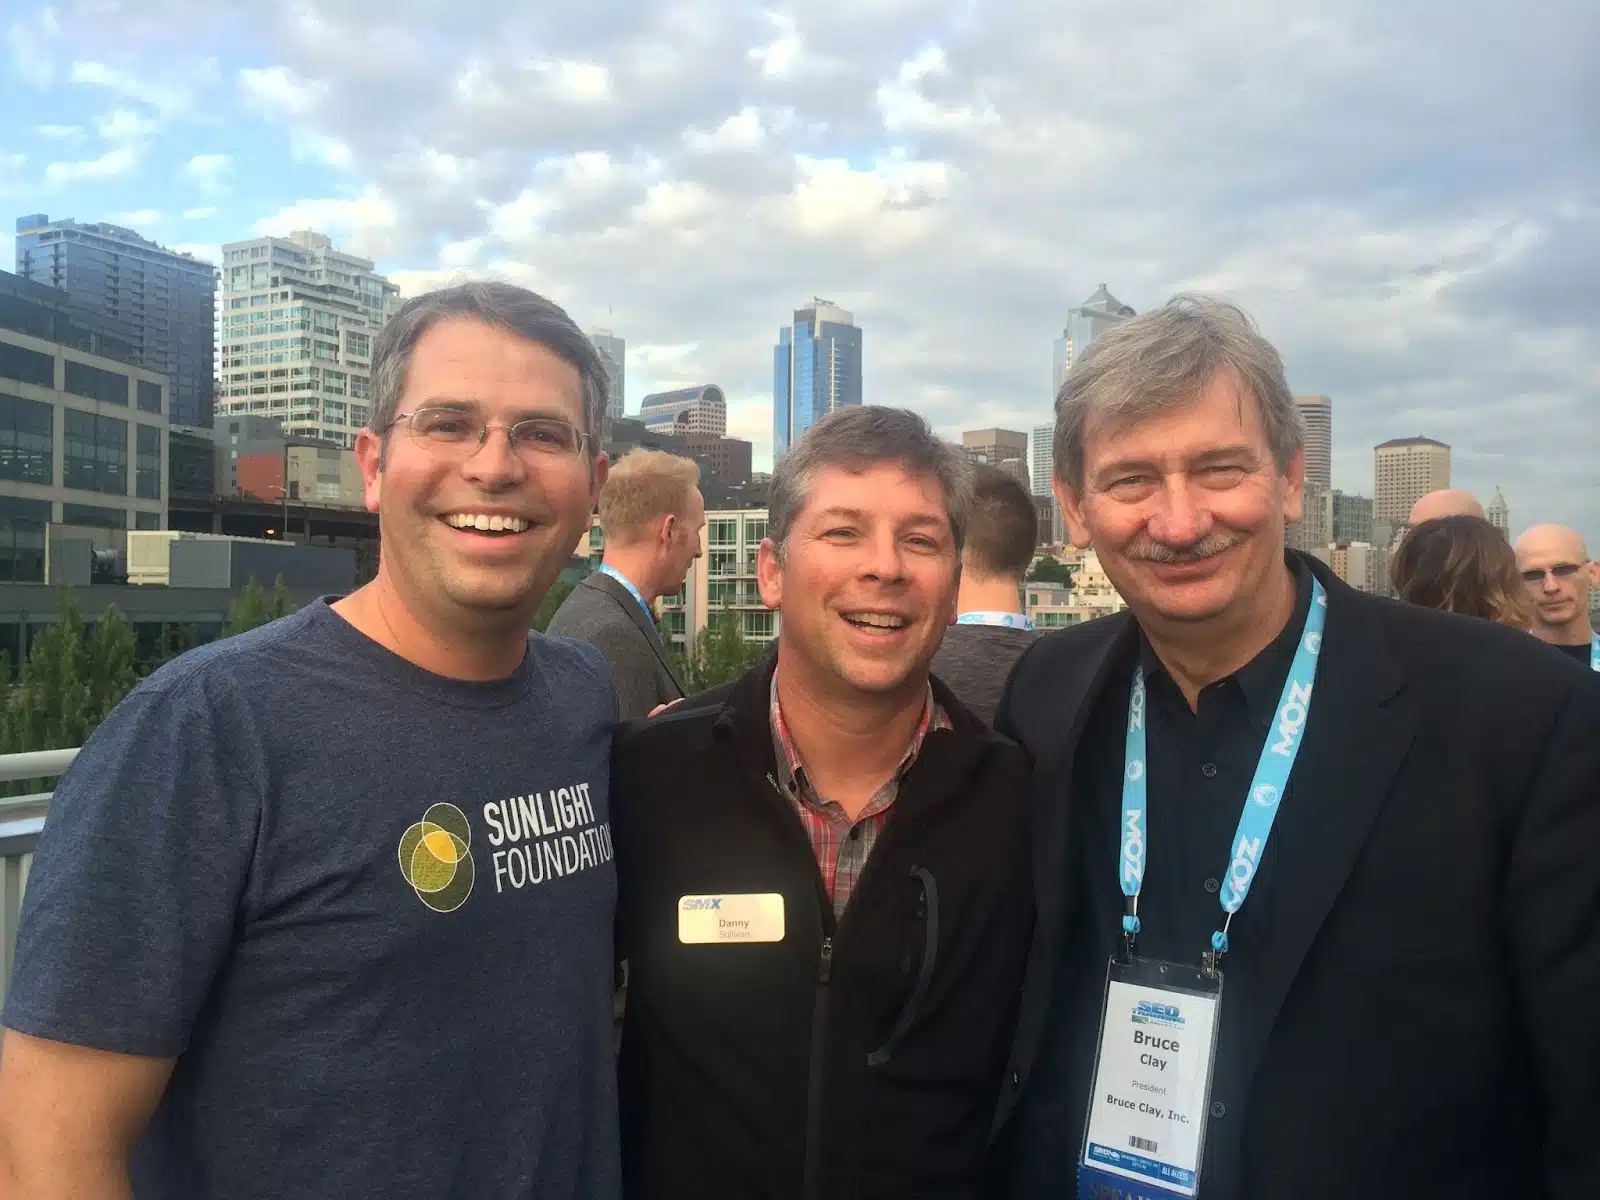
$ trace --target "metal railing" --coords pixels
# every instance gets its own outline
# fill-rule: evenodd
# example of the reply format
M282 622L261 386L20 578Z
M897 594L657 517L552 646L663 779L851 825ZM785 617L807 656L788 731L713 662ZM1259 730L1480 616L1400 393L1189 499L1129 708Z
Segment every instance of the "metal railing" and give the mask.
M0 1004L4 999L11 976L16 935L34 850L44 825L53 792L43 792L13 797L0 797L0 939ZM63 774L79 752L78 748L0 755L0 782L55 778Z

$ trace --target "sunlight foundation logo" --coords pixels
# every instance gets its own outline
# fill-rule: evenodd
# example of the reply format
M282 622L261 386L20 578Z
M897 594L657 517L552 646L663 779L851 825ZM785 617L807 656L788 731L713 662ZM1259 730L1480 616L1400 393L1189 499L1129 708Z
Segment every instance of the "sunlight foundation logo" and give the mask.
M460 907L470 895L474 879L474 863L470 853L471 831L464 814L451 803L437 803L427 809L422 820L406 829L398 847L401 872L425 905L438 912L450 912Z

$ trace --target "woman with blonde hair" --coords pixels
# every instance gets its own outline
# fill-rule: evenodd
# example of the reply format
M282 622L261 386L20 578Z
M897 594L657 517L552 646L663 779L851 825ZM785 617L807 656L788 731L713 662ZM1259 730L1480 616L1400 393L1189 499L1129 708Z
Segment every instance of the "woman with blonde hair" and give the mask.
M1427 520L1408 531L1391 560L1390 572L1396 595L1403 601L1439 610L1492 620L1524 630L1531 628L1532 610L1519 574L1514 551L1500 531L1481 517L1457 515Z

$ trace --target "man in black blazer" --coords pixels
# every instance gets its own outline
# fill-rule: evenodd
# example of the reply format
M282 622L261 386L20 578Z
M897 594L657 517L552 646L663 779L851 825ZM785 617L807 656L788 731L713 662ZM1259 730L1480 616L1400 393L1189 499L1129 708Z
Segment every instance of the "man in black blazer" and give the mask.
M653 605L658 597L676 590L701 550L701 532L705 522L704 503L698 488L699 468L692 460L659 451L636 450L620 459L611 469L598 504L606 546L601 568L581 581L553 616L546 633L583 640L598 648L610 666L623 721L645 717L657 706L682 698L687 693L656 627Z
M1301 424L1277 354L1237 308L1183 296L1100 336L1074 367L1057 400L1055 487L1076 544L1093 545L1131 611L1041 638L1014 670L996 725L1032 751L1038 923L1018 1031L995 1133L996 1194L1021 1197L1189 1195L1258 1200L1537 1196L1571 1200L1600 1194L1600 688L1591 675L1507 627L1384 601L1347 588L1319 560L1283 551L1285 521L1299 519L1304 468ZM1109 963L1127 958L1130 954L1221 981L1211 1087L1194 1101L1200 1162L1182 1183L1187 1132L1137 1107L1164 1089L1164 1076L1128 1063L1115 1039L1184 1041L1191 1031L1155 1008L1106 1011L1105 1070L1096 1074ZM1290 749L1287 785L1272 790L1270 757ZM1115 1109L1137 1087L1132 1118Z

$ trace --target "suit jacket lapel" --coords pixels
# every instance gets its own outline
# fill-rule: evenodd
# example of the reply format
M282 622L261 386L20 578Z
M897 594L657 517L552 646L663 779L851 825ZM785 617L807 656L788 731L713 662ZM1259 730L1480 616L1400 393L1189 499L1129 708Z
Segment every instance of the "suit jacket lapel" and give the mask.
M685 696L686 690L667 653L656 624L629 591L610 576L597 571L584 578L583 584L596 588L618 604L643 635L680 694Z
M1415 733L1416 717L1380 620L1377 603L1347 587L1319 562L1309 563L1328 591L1329 610L1309 719L1289 787L1271 834L1277 849L1273 893L1249 899L1274 906L1269 947L1264 948L1259 976L1258 1019L1240 1034L1241 1077L1248 1089L1285 998L1309 950L1344 885L1385 802Z
M1055 980L1063 957L1066 926L1072 897L1079 890L1082 856L1069 831L1074 806L1074 768L1085 725L1118 666L1126 660L1137 627L1129 614L1101 618L1109 634L1082 657L1072 661L1066 673L1034 684L1014 715L1015 732L1026 745L1045 749L1036 756L1030 800L1033 815L1032 864L1035 882L1038 926L1026 972L1025 992L1045 997L1042 1003L1022 1005L1013 1053L1013 1063L1032 1064L1045 1029L1058 1006ZM996 1114L994 1127L997 1131L1007 1120L1016 1093L1006 1092Z

